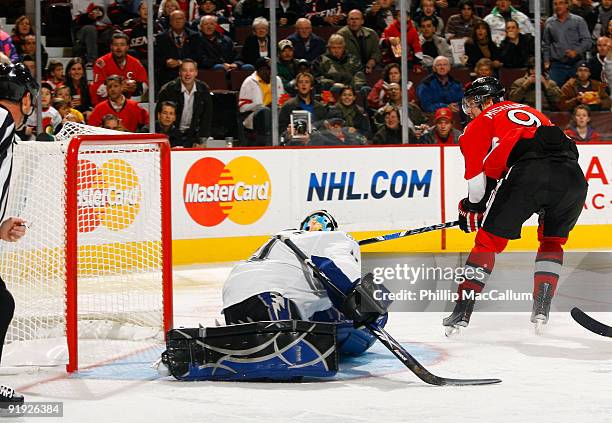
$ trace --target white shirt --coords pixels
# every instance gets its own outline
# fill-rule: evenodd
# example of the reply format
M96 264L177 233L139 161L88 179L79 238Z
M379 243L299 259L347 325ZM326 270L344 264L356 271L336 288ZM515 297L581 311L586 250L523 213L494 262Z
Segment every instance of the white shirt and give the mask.
M179 128L182 133L189 128L190 128L193 114L193 108L195 92L197 91L197 87L195 82L190 93L185 86L181 82L181 91L184 97L184 104Z
M313 277L309 269L303 266L292 251L282 241L272 238L248 260L236 263L223 287L223 303L224 309L264 292L276 292L293 301L300 312L302 319L309 319L315 312L329 309L332 305L324 286ZM359 246L355 240L346 233L339 231L324 232L282 231L309 257L317 256L330 259L352 283L361 276L361 260Z

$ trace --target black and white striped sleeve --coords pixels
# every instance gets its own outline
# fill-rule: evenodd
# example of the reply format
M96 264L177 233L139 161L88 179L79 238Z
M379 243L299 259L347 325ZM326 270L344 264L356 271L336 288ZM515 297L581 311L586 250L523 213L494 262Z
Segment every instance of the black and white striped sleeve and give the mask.
M1 189L0 200L0 222L4 221L8 197L9 187L11 178L13 157L13 148L15 136L15 125L11 114L8 110L1 106L0 107L0 185Z

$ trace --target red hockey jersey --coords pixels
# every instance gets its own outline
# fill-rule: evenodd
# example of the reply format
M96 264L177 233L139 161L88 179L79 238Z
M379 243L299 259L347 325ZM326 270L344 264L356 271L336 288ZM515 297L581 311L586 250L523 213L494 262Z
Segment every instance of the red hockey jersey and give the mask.
M464 177L469 183L469 201L473 203L479 203L485 193L486 181L485 175L495 179L500 179L505 171L507 158L516 142L522 138L533 138L536 128L541 125L550 126L554 125L549 118L537 110L529 106L511 101L505 101L493 105L486 109L475 119L468 124L459 139L460 148L464 157L465 165Z
M109 53L97 59L93 68L93 81L90 88L91 99L94 105L107 98L106 88L104 84L107 77L114 75L119 75L126 79L131 79L144 84L148 83L147 73L140 61L132 56L127 55L125 64L122 68L117 64L113 58L112 53Z
M128 131L131 132L136 132L141 126L148 125L149 121L149 116L148 111L140 107L138 103L127 98L121 110L117 111L111 106L110 99L96 105L91 114L88 121L88 125L99 127L102 123L102 119L105 115L110 114L117 116L120 120L120 125Z

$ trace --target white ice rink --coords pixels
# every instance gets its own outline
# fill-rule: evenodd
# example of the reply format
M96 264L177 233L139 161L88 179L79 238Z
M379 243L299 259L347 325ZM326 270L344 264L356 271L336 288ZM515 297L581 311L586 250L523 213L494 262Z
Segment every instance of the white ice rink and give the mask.
M495 377L504 380L501 385L469 387L436 387L426 385L405 369L378 343L366 357L343 363L337 380L294 384L285 383L179 382L170 378L160 379L147 365L157 357L160 349L154 349L134 358L88 370L72 377L47 371L17 376L0 376L0 382L12 385L25 394L28 401L63 401L64 417L60 419L19 418L0 421L71 422L314 422L485 422L612 422L612 340L588 332L573 321L568 313L552 313L545 336L535 335L527 313L474 313L469 329L458 338L445 339L440 322L445 313L391 313L387 329L435 374L448 377ZM214 325L214 319L219 317L221 284L229 270L229 266L209 266L200 268L180 269L175 272L175 326ZM612 313L593 314L606 323L612 323Z

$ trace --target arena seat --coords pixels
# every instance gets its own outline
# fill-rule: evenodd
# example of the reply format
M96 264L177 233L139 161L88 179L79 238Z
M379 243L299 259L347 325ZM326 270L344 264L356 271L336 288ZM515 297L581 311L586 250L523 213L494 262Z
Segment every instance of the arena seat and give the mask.
M248 71L236 69L230 72L230 88L235 91L239 91L243 81L250 75L252 74L252 71Z
M198 71L198 79L204 82L208 85L211 90L228 90L228 83L225 71L213 70L202 70L202 69Z

